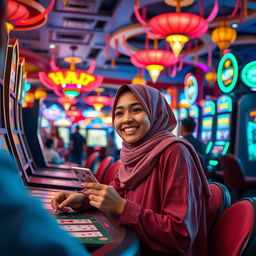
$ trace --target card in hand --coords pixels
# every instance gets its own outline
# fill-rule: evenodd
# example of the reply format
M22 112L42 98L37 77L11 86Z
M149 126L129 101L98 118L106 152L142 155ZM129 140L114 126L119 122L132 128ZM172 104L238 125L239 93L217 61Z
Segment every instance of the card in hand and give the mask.
M91 170L87 168L76 167L72 167L73 172L74 172L77 177L79 181L79 182L84 183L92 182L97 183L99 183L96 178L93 174Z

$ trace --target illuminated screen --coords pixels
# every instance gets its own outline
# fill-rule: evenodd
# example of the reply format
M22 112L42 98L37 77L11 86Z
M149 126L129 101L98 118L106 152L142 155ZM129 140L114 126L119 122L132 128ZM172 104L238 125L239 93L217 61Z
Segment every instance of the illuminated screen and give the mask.
M246 132L247 136L248 150L248 157L249 161L256 161L256 116L250 116L248 113L246 120L247 118Z
M106 147L107 145L107 130L105 129L87 129L86 136L87 146L90 147Z
M82 128L80 128L79 132L85 139L86 137L86 129Z
M230 114L222 114L217 116L217 134L216 139L219 140L225 140L225 141L229 140L230 134Z
M211 156L214 158L220 158L220 156L221 156L225 146L225 144L223 145L214 145L212 151Z
M17 55L16 50L14 50L12 58L11 69L10 85L10 88L13 92L14 88L16 82L16 78L17 64Z
M8 151L8 147L6 141L6 140L3 134L1 134L0 137L0 149L6 149L4 150Z
M20 140L18 136L18 134L13 134L13 136L15 143L19 156L20 160L21 160L23 167L26 163L25 154L23 150L22 146L20 142Z
M194 119L194 120L196 124L195 131L193 132L193 136L197 138L198 132L198 119Z
M212 138L212 133L213 121L213 117L211 116L207 117L203 117L202 120L202 125L201 140L205 143L211 140Z
M114 132L115 143L118 149L120 150L122 148L122 144L123 140L122 139L117 133L118 132Z
M15 103L13 98L11 97L9 97L10 110L9 114L10 112L10 120L11 128L14 129L15 129Z
M64 141L66 147L68 146L70 139L70 129L66 127L58 127L59 134L60 136Z

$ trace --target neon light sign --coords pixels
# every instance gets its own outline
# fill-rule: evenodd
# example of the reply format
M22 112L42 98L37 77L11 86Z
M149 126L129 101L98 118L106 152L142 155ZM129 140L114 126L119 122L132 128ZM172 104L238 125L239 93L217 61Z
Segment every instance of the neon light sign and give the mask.
M218 84L221 91L225 93L229 93L230 92L235 88L238 78L238 71L239 73L238 67L238 63L236 57L231 53L227 53L222 57L218 66L217 77Z
M251 88L256 88L256 61L252 61L245 65L242 71L241 76L242 80L246 86L250 87Z
M184 86L185 98L190 104L194 104L197 98L198 94L198 84L196 79L195 76L192 75L194 74L188 73L185 78L184 82L185 88Z

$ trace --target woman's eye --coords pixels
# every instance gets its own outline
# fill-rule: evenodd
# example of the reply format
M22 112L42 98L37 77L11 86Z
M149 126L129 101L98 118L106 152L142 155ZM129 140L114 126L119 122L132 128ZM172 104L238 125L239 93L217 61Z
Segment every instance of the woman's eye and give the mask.
M117 112L116 111L115 116L121 116L122 114L122 112Z
M133 112L139 112L143 110L142 108L135 108L134 107Z

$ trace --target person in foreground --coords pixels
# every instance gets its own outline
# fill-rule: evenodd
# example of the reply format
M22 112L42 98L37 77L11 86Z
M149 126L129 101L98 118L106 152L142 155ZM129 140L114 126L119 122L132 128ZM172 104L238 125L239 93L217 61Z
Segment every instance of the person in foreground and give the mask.
M66 256L82 256L91 255L76 240L68 235L67 232L59 228L56 221L42 207L38 200L28 195L22 184L19 176L19 172L16 167L13 160L6 151L0 150L0 161L1 165L0 180L0 212L1 216L0 221L1 231L0 248L1 256L53 256L57 255Z
M120 153L121 165L115 178L110 185L91 183L84 183L85 190L76 193L60 192L52 201L52 207L56 210L65 212L69 206L75 210L82 210L92 206L100 210L118 216L120 225L132 228L136 232L142 244L141 255L207 255L207 234L206 215L208 200L211 195L206 178L202 169L199 158L193 148L186 140L175 137L171 132L176 127L176 121L173 112L162 94L157 90L146 85L137 85L122 85L117 92L113 107L112 117L115 130L123 138L123 146Z

